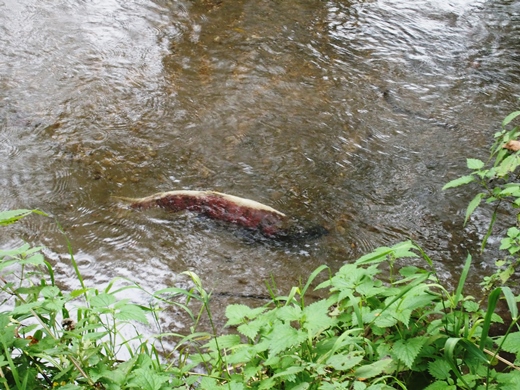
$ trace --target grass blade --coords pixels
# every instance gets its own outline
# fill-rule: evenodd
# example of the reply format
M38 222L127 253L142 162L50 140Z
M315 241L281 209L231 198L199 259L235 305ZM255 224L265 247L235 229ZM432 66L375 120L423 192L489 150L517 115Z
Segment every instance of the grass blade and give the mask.
M489 331L491 324L491 319L496 307L497 303L499 297L502 292L502 288L497 288L489 294L488 301L488 306L487 310L482 329L481 338L479 346L482 351L488 338Z
M460 300L462 295L462 291L466 281L469 271L471 264L472 258L470 254L469 253L465 263L456 291L454 299L454 306L455 308L458 304Z

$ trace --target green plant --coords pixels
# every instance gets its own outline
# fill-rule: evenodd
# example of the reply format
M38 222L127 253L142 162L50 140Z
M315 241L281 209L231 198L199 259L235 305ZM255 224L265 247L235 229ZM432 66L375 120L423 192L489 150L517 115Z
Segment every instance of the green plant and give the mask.
M469 203L466 212L464 223L466 224L473 213L483 202L494 205L493 211L487 232L482 242L481 250L485 248L487 241L491 234L497 218L499 208L505 204L516 210L520 207L520 185L516 171L520 164L520 142L516 141L520 134L520 128L516 126L508 128L515 119L520 115L520 111L516 111L507 116L502 123L502 130L495 134L495 141L491 149L490 158L486 163L479 159L467 158L467 166L472 172L447 183L442 189L454 188L471 183L477 183L483 191L477 193ZM507 232L507 236L502 239L500 249L509 251L507 256L496 261L497 271L483 280L482 285L489 291L495 286L505 284L510 278L520 261L518 254L520 250L520 232L516 226L511 226ZM520 214L517 213L515 224L520 224Z
M510 338L515 339L520 333L511 333L516 326L517 318L515 298L509 288L497 289L492 292L487 310L483 310L473 296L463 296L463 287L470 268L471 258L467 259L458 287L454 293L449 293L441 284L432 268L432 261L414 243L406 242L387 248L380 248L351 264L346 264L328 280L320 284L316 289L329 289L329 297L307 304L303 297L314 279L326 267L320 267L312 274L304 287L293 288L287 297L276 297L266 306L254 308L239 304L227 306L228 326L236 327L238 334L223 335L209 341L204 351L191 357L194 362L202 363L209 369L200 384L201 388L308 389L405 389L409 388L448 389L494 388L520 378L514 365L508 362L515 369L510 373L497 373L490 363L498 357L496 341L488 336L491 324L502 320L494 313L496 301L501 294L505 296L514 318L507 334L500 341L502 348ZM388 261L394 263L412 257L421 257L427 264L430 270L404 265L390 283L382 281L380 265Z
M181 384L165 367L153 343L134 329L133 336L125 338L136 322L146 324L150 315L153 319L157 314L157 307L142 307L119 297L119 293L129 289L137 289L146 293L138 284L118 279L113 280L103 290L86 287L71 251L71 262L82 288L66 293L55 283L53 267L43 256L41 247L31 248L27 243L18 248L0 251L0 295L3 310L0 314L0 384L7 389L36 389L49 388L72 389L119 389L128 388L151 389L168 389ZM34 212L44 214L35 210L15 210L0 212L0 225L8 225ZM156 296L160 301L170 304L181 304ZM123 351L125 355L125 361L119 360ZM116 288L116 282L123 285ZM189 308L183 306L190 315Z

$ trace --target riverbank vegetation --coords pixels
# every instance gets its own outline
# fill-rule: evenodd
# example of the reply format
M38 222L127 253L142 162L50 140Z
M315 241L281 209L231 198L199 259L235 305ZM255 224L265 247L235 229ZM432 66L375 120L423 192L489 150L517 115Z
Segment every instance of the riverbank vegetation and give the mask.
M471 270L472 256L460 260L464 265L455 289L449 289L436 272L434 261L415 243L408 241L377 249L331 274L326 265L316 269L304 284L292 288L283 297L272 293L270 302L260 307L233 304L226 308L228 332L219 333L212 322L211 297L196 274L185 272L191 283L189 288L174 287L152 292L145 291L137 282L119 279L102 288L88 285L83 279L70 248L70 262L80 288L67 292L56 283L53 265L45 258L41 247L22 246L0 251L0 298L3 306L0 315L0 384L6 389L146 389L332 389L374 390L395 389L492 389L511 390L520 388L520 335L517 304L520 298L508 285L520 260L520 231L514 222L500 244L505 256L496 263L496 271L482 280L483 296L476 298L465 294L465 285ZM510 124L520 113L516 112L506 118L492 148L489 162L468 158L469 174L446 184L445 190L476 182L481 190L467 206L465 223L482 203L494 205L490 226L482 244L483 250L498 216L498 207L520 207L520 186L514 173L520 164L520 152L502 147L520 135L520 129ZM146 336L139 332L141 326L160 322L161 311L172 304L182 310L192 319L191 333L183 334L164 333ZM0 213L0 225L8 225L39 210L13 210ZM149 297L149 306L137 305L122 296L130 289L136 289ZM310 300L307 293L312 289L322 291L322 299ZM165 351L162 341L174 340L173 350ZM503 325L499 336L490 332L497 323ZM209 323L211 331L200 331L203 318Z

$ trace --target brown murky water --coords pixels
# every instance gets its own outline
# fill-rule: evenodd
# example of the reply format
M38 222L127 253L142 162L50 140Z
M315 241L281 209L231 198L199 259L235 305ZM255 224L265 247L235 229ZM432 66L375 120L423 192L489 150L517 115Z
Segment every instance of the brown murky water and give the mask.
M323 263L336 268L378 246L412 238L428 250L446 281L456 281L468 249L474 253L477 276L490 271L494 253L477 254L478 241L485 230L487 212L478 212L466 229L462 229L463 211L473 195L469 190L441 192L442 185L465 172L465 157L484 157L502 118L517 107L520 90L520 3L509 1L408 1L196 0L192 1L112 0L64 1L0 0L0 208L40 208L60 222L72 243L83 274L91 285L102 285L117 276L129 277L150 289L171 286L183 270L195 271L215 294L215 311L240 298L227 296L265 294L264 281L272 276L282 292ZM211 189L261 201L297 218L326 225L332 233L321 239L293 245L272 245L252 241L239 232L189 214L172 215L161 211L130 212L121 208L110 196L138 197L176 189ZM56 262L62 283L75 287L64 240L52 219L33 217L1 235L6 246L21 238L48 246L47 254Z

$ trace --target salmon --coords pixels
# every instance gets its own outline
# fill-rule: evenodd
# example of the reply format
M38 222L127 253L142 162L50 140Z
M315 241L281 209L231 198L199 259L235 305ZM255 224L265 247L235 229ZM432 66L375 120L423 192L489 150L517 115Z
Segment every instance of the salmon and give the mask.
M283 213L271 207L253 200L214 191L179 190L177 191L163 192L142 198L117 198L130 202L130 208L145 210L154 207L160 207L174 212L187 211L194 212L215 220L228 222L258 232L267 237L274 237L284 233L288 227L288 217Z

